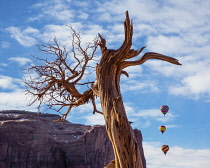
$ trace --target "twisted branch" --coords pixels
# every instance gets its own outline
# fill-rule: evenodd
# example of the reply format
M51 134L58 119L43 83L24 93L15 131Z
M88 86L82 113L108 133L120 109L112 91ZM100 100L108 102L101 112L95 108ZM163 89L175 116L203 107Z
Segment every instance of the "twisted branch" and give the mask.
M122 68L125 68L129 66L133 66L142 64L148 60L151 59L157 59L168 62L173 64L180 65L181 65L178 60L172 57L166 56L158 53L152 52L148 52L146 53L141 57L137 60L135 61L124 61L122 64Z
M93 60L95 56L96 50L98 45L98 41L97 37L92 43L87 43L87 45L83 47L81 43L81 38L80 34L75 31L70 25L69 27L72 32L72 40L71 53L67 49L67 45L63 46L60 45L55 37L52 42L50 41L46 44L37 45L40 51L47 54L48 58L40 58L33 56L34 58L42 63L41 65L30 65L30 67L24 70L30 73L36 74L36 75L25 80L26 88L26 94L32 96L32 99L30 105L34 104L35 102L39 102L38 109L43 104L47 104L48 108L56 110L58 112L67 107L67 111L65 112L60 120L64 121L72 108L73 107L77 107L90 101L92 102L93 108L93 113L97 112L98 113L103 114L97 110L95 102L95 95L92 89L89 89L82 93L81 94L75 85L84 85L93 84L95 81L80 83L85 73L90 66L88 66L89 61ZM56 105L59 108L55 108Z

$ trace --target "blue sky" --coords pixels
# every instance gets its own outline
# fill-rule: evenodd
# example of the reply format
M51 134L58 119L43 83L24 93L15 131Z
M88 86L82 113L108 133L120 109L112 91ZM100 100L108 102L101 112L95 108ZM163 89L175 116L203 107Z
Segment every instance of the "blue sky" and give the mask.
M75 29L83 33L82 37L85 42L90 41L99 33L107 40L107 47L117 49L122 44L124 36L123 23L125 16L125 11L128 10L134 26L133 48L138 49L144 46L147 46L144 52L156 52L177 58L183 66L178 66L157 60L152 60L145 62L142 66L128 67L129 78L122 76L121 81L121 90L129 120L134 122L133 127L141 130L143 134L144 149L148 168L184 168L209 168L210 164L209 158L210 154L210 58L209 54L210 52L210 2L207 0L197 1L199 0L168 0L164 1L156 0L87 0L83 1L69 0L54 0L48 1L42 0L0 0L0 13L1 17L0 24L0 106L1 110L15 109L36 111L36 105L28 107L29 99L25 96L24 91L23 79L27 77L27 74L21 71L20 67L27 67L27 63L36 63L30 55L32 54L36 56L42 55L34 44L46 43L56 35L61 44L69 43L70 29L66 26L71 24ZM78 123L91 125L104 123L103 118L100 114L92 115L92 108L91 104L87 104L76 109L73 109L68 118L69 121ZM170 109L165 118L159 110L159 107L164 104L168 105ZM166 158L160 150L160 146L164 144L169 144L170 148ZM157 128L161 125L165 125L167 129L163 136ZM91 74L88 78L94 80L94 74ZM100 103L97 99L97 105L100 109ZM54 111L46 111L50 114Z

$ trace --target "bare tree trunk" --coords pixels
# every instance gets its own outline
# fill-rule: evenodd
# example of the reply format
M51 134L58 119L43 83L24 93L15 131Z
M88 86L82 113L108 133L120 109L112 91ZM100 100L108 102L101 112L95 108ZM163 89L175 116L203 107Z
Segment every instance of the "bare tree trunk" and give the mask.
M140 53L139 51L130 50L132 43L132 39L133 29L132 24L129 18L128 12L126 12L126 19L124 23L125 33L125 39L123 45L117 50L110 50L106 48L106 40L99 35L101 39L100 45L102 52L102 57L100 62L96 68L96 73L98 85L99 95L103 112L106 125L106 129L110 140L112 144L115 157L115 160L110 163L106 168L143 168L143 164L141 159L140 150L132 128L131 127L127 117L126 112L124 107L120 90L120 76L122 73L124 66L125 60L130 58Z
M100 99L105 120L107 132L113 147L114 152L115 156L115 160L113 168L143 168L142 160L141 159L140 152L133 130L130 125L127 118L120 91L119 80L121 71L117 65L113 61L103 60L107 64L99 64L97 67L97 75L98 87L100 95Z
M109 165L106 167L125 168L143 168L142 160L141 159L140 152L133 130L130 125L126 113L123 103L122 98L120 91L120 76L122 72L124 60L126 59L129 54L132 43L132 26L129 19L127 11L125 23L125 40L123 45L117 50L110 50L106 48L106 41L99 35L101 39L101 44L100 44L102 51L102 57L100 62L96 68L96 72L98 85L99 95L103 112L106 125L106 129L114 150L115 160Z
M123 104L122 97L120 91L120 75L124 74L128 76L127 72L123 70L125 68L129 66L133 66L141 64L150 59L158 59L172 63L177 65L181 65L177 59L160 54L152 52L148 52L138 59L134 61L125 61L128 59L136 57L145 47L140 48L142 49L136 50L130 49L132 45L133 25L129 18L128 11L126 13L126 18L124 22L125 35L125 39L121 47L117 50L107 49L106 44L106 40L102 38L100 34L99 35L101 40L99 44L101 48L102 54L101 60L96 69L96 81L98 92L96 93L100 98L102 108L105 121L106 127L107 132L113 147L115 158L106 168L143 168L143 164L141 158L140 150L132 128L131 127L127 117L125 109Z

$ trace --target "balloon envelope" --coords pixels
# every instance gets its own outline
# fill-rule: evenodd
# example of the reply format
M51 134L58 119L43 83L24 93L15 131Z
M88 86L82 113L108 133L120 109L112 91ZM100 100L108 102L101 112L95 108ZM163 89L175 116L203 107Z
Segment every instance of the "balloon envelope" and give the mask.
M160 110L164 115L168 112L169 108L167 105L162 105L160 108Z
M164 153L166 156L166 154L169 150L169 146L167 145L163 145L162 144L161 149Z
M159 129L163 134L166 130L166 127L164 126L160 126Z

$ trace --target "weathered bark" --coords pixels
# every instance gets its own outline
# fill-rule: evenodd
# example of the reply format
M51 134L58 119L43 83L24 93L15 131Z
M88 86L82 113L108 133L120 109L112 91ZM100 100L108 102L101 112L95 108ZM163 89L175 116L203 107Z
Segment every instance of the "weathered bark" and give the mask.
M131 22L129 18L128 12L126 12L126 19L124 23L125 33L125 38L124 42L118 50L106 49L106 40L99 35L101 39L100 45L102 53L102 57L100 63L96 66L97 86L98 90L102 108L105 121L106 125L106 129L109 137L112 144L115 156L115 160L110 163L107 167L120 168L143 168L142 161L140 155L140 151L133 131L128 120L122 99L122 96L120 92L120 87L119 83L121 74L127 74L123 69L129 66L138 65L143 63L149 59L158 59L166 61L174 64L181 65L176 59L156 53L151 53L151 52L144 54L144 56L140 58L135 61L124 61L138 55L145 47L143 47L139 50L129 49L132 45L132 41L133 27Z
M139 148L132 129L128 121L120 92L119 84L119 80L120 72L117 72L116 66L111 63L112 66L107 67L102 65L97 67L97 73L99 73L98 77L98 81L100 96L101 103L104 115L106 126L107 131L112 144L115 156L115 168L142 168L142 163Z

